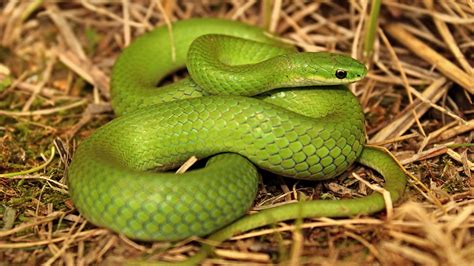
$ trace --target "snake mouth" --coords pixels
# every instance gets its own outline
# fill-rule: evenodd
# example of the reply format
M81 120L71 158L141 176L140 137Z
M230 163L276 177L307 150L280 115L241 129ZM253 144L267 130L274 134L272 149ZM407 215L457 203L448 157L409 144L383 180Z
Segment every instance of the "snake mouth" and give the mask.
M293 78L290 82L279 84L278 88L290 88L305 87L318 86L316 87L325 86L329 86L342 85L357 82L365 77L364 73L359 74L345 73L350 76L342 79L336 78L334 75L334 78L321 77L317 76L311 77L297 77Z

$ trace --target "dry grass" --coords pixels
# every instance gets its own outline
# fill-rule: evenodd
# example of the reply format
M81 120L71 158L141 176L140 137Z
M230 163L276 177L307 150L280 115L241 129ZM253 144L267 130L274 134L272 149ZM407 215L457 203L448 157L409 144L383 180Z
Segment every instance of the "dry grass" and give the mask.
M0 2L0 173L14 173L13 177L0 179L1 207L0 260L9 264L83 265L107 262L113 264L132 258L140 258L148 260L178 260L195 251L197 247L189 241L178 243L148 243L136 242L87 223L75 210L68 196L64 173L76 145L101 125L113 118L109 103L109 79L111 66L119 53L133 38L169 20L173 21L190 17L225 17L263 26L305 50L314 51L325 50L345 52L366 62L370 69L368 78L351 87L362 103L367 119L368 142L387 147L413 175L403 203L395 207L389 218L384 213L350 219L318 219L281 223L271 227L239 235L219 246L215 257L207 259L205 264L267 264L274 263L328 265L380 264L393 265L467 265L474 260L474 187L472 143L474 126L472 96L474 89L474 4L469 1L383 1L373 51L363 54L370 3L366 0L342 1L250 1L238 0L216 1L129 1L78 1L64 2L33 0ZM338 179L321 183L297 182L285 179L267 180L256 202L255 210L304 198L339 198L368 194L369 187L346 173ZM379 183L380 178L356 167L357 176ZM53 144L57 155L47 164Z

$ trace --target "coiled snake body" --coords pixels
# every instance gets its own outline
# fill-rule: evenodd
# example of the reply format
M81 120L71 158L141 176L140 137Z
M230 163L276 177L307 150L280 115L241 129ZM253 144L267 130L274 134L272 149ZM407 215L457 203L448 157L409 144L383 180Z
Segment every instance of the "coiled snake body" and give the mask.
M95 224L104 226L133 238L145 240L177 240L192 236L205 236L231 223L245 214L252 204L257 191L258 174L255 166L283 176L319 180L333 177L344 171L356 160L379 171L386 179L385 186L395 201L403 192L406 181L405 174L392 158L382 151L365 146L363 113L357 100L343 85L364 78L366 71L365 66L350 57L326 53L299 53L257 28L237 22L213 19L195 19L174 23L171 34L164 26L142 36L125 49L114 66L111 86L114 111L120 116L98 130L78 147L68 171L68 179L71 197L82 214ZM315 216L344 216L377 211L385 208L381 195L374 194L364 198L335 201L311 201L286 205L248 216L214 234L214 239L221 239L234 233L281 220ZM193 155L202 158L213 156L204 168L178 175L150 170L167 170L177 167ZM192 77L156 89L156 84L167 75L185 65Z

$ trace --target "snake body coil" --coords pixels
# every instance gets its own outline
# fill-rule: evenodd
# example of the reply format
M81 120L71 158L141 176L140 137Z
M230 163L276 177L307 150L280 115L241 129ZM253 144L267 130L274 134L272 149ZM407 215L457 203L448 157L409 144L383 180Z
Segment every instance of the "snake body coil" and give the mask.
M365 66L350 57L326 53L298 53L257 28L236 22L212 19L200 19L174 23L172 35L164 28L159 28L139 38L124 51L114 67L112 78L112 102L115 110L120 116L98 130L78 147L68 173L70 192L76 206L84 216L95 224L107 227L133 238L147 240L179 240L193 235L205 236L242 217L250 207L257 192L258 174L254 165L277 174L295 178L320 180L334 177L347 169L357 159L383 173L394 200L402 193L406 182L404 173L389 156L364 146L364 116L357 99L342 85L359 80L366 74ZM220 232L214 239L220 239L238 230L248 229L280 219L291 219L301 213L305 217L315 215L343 216L380 210L384 206L379 194L367 198L344 201L320 201L304 203L312 208L290 205L262 212L253 218L249 216L237 222L238 227ZM149 170L167 170L177 167L190 157L206 158L218 154L208 161L205 168L178 175ZM186 64L192 77L157 89L156 84L166 76ZM256 94L256 98L243 97ZM382 167L375 162L384 162Z

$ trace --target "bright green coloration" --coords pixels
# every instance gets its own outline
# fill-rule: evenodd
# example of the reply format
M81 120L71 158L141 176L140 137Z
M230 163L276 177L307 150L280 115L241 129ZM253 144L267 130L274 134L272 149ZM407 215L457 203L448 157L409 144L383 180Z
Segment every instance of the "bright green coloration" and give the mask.
M179 240L193 235L205 236L231 223L246 213L257 192L258 176L255 166L288 177L319 180L333 177L344 171L357 159L383 173L394 200L398 199L405 186L406 177L390 156L383 153L375 153L358 157L371 151L364 148L364 117L356 98L343 85L316 87L309 85L344 84L356 81L365 76L366 70L362 64L347 56L324 53L297 53L292 49L281 44L259 29L236 22L211 19L180 21L172 25L176 51L174 62L168 33L165 28L160 28L139 38L122 53L113 70L112 79L113 106L117 113L123 115L99 129L78 147L68 173L69 185L71 196L80 212L95 224L107 227L133 238L145 240ZM245 218L212 236L219 241L234 233L281 220L313 216L344 216L377 211L385 207L379 194L360 199L339 201L314 201L280 207ZM178 175L145 171L152 169L167 170L178 166L191 156L205 158L216 154L205 168ZM187 79L156 89L155 85L168 74L183 66L186 62L193 79ZM237 91L245 95L262 93L255 98L232 95ZM225 34L253 40L248 42L238 38L213 34ZM344 77L335 75L342 70L348 74Z

